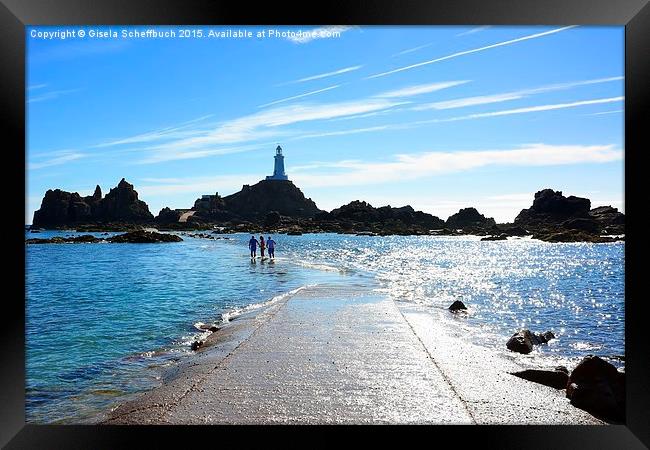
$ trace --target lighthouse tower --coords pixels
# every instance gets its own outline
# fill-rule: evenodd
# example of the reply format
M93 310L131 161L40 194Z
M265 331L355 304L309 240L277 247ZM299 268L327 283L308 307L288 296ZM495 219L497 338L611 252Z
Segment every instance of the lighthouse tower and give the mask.
M267 176L265 180L288 180L288 177L285 172L284 165L284 157L282 153L282 149L279 144L276 149L276 153L274 157L275 160L274 165L274 171L272 176Z

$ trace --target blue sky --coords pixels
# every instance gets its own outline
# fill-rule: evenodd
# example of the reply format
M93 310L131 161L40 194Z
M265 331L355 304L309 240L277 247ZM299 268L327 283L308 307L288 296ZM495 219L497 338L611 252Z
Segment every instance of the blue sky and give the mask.
M156 215L162 207L189 208L199 195L217 192L225 196L272 173L274 148L282 144L288 176L322 209L330 210L357 198L378 206L407 204L445 219L462 207L473 206L500 222L513 220L518 212L531 204L534 192L548 187L592 199L592 206L611 205L623 210L624 104L624 27L441 27L189 27L195 37L179 38L181 27L45 27L27 28L27 165L26 224L30 222L46 190L57 188L89 195L98 183L105 193L125 176ZM176 31L176 38L122 38L122 31L144 30ZM248 30L252 38L208 37L209 31ZM84 30L85 37L47 38L42 33ZM89 37L95 30L110 31L119 37ZM316 36L276 34L317 30Z

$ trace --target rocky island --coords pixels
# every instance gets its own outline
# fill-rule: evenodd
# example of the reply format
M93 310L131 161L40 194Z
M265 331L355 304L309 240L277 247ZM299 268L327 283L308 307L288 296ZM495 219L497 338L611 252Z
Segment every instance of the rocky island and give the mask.
M431 214L416 210L410 206L394 207L390 205L375 207L364 201L356 200L329 211L323 211L290 180L284 171L284 157L279 145L275 157L274 174L252 185L244 185L240 191L223 197L219 193L204 195L197 199L190 209L172 209L165 206L154 218L145 202L139 199L133 185L123 179L103 197L100 186L96 187L93 195L83 197L78 194L57 189L46 192L39 209L34 214L31 230L71 228L81 231L133 231L151 226L160 230L201 230L219 228L223 233L260 231L293 234L331 232L370 235L457 235L469 234L485 236L482 240L490 241L505 240L513 236L527 236L547 242L611 242L622 239L625 232L625 215L609 205L591 209L590 199L573 196L565 197L560 190L545 189L536 193L531 207L520 212L512 223L499 224L492 218L486 217L473 207L463 208L445 220Z
M551 242L611 242L622 239L625 232L625 215L612 206L602 206L591 209L590 199L572 196L566 197L559 191L545 189L536 193L531 207L520 212L512 223L498 224L472 207L464 208L444 220L406 205L401 207L385 206L377 208L364 201L356 200L328 212L319 209L313 200L306 198L300 189L289 180L263 180L253 185L245 185L239 192L223 197L218 194L201 196L188 210L164 208L154 218L145 202L139 199L133 185L122 179L104 198L98 185L93 195L85 197L58 189L46 191L40 209L35 212L31 229L75 229L79 231L132 231L146 227L153 227L162 230L203 230L218 227L225 233L261 230L270 232L299 234L328 232L373 235L458 235L469 234L487 236L482 240L503 240L511 236L531 236L535 239Z

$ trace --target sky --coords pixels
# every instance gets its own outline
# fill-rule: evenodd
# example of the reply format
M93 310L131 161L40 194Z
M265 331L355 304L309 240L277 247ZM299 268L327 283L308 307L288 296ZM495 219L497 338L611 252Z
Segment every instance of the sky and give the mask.
M131 183L155 216L164 207L189 209L201 194L229 195L272 174L275 146L282 145L288 177L321 208L328 211L354 200L364 200L376 207L409 205L444 219L466 206L500 222L511 222L522 208L530 207L535 192L548 188L591 199L593 206L611 205L624 211L624 28L587 26L511 26L211 27L27 27L27 74L26 223L30 223L47 189L61 189L90 196L98 183L105 194L124 177Z

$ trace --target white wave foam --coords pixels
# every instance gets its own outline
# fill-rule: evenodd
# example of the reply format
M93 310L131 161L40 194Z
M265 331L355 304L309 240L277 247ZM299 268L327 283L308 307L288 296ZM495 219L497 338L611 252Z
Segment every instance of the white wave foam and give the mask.
M232 310L222 313L221 316L223 323L227 323L239 316L245 313L270 306L282 300L292 296L304 289L315 286L317 284L311 284L309 285L301 286L290 291L277 295L266 301L258 303L253 303L243 307L233 308Z
M293 263L307 268L325 271L331 272L346 273L350 272L350 269L343 267L339 267L321 263L316 263L305 260L294 260Z

